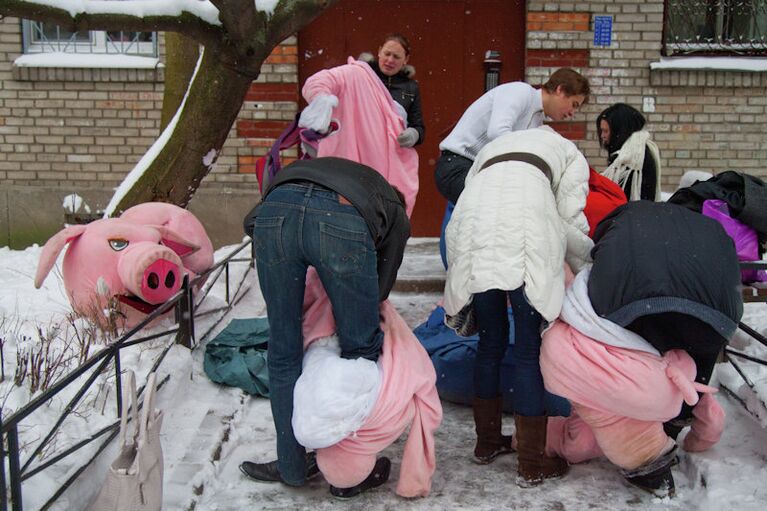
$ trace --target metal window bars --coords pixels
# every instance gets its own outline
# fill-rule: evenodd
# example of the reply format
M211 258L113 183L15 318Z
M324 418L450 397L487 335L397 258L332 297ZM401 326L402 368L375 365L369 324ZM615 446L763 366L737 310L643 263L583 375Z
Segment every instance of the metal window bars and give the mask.
M665 0L662 55L669 56L702 55L715 56L760 56L767 55L767 0Z
M195 318L217 313L222 313L199 339L204 340L249 290L244 284L253 266L253 257L236 257L251 243L247 241L239 245L226 257L190 282L186 277L180 291L113 343L93 355L83 364L59 380L48 389L9 416L0 418L2 464L0 464L0 481L2 492L0 499L0 511L7 511L9 502L13 511L20 511L23 505L22 492L22 483L37 474L102 437L108 435L87 462L70 475L40 509L48 510L119 432L119 417L122 411L122 404L120 349L175 334L174 340L165 347L156 359L150 372L156 370L174 344L181 344L191 348L195 347ZM101 374L107 371L113 361L114 366L117 414L117 420L54 455L44 462L33 465L45 448L49 445L62 424ZM51 428L22 463L19 441L19 426L22 421L65 390L79 383L79 387ZM171 309L175 310L176 327L166 331L139 338L134 338L144 327ZM223 273L225 280L225 306L201 312L196 312ZM230 285L230 263L250 263L234 290ZM206 283L195 301L192 291L193 287L202 282ZM170 377L166 377L158 386L159 389ZM143 386L138 393L143 392Z
M26 54L38 53L103 54L117 54L158 57L158 40L156 32L101 31L79 32L71 32L53 24L33 21L23 20L22 27L23 49Z

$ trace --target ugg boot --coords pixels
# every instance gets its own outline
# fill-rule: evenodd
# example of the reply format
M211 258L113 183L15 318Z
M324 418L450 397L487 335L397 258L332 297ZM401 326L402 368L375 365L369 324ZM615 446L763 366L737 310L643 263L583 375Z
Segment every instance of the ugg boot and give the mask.
M518 484L523 487L539 485L544 479L561 477L568 471L569 467L566 460L558 457L548 457L545 453L547 425L547 416L525 416L515 415L516 434L518 457Z
M474 451L474 461L479 464L488 464L494 461L497 456L513 452L511 445L512 437L501 434L502 416L502 396L490 399L473 398L473 409L477 441Z

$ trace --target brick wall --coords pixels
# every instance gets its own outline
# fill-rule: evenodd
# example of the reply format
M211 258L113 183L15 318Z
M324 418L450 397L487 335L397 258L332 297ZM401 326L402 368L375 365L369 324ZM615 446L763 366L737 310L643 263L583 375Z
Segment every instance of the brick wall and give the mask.
M0 246L8 244L16 248L46 240L63 222L62 198L70 193L79 194L95 211L106 206L111 194L159 135L164 75L162 67L147 70L125 69L77 69L14 67L12 62L22 54L21 24L17 18L0 19ZM212 237L223 231L230 233L217 239L221 244L239 241L242 235L241 218L258 198L254 164L294 116L298 108L297 61L297 40L293 36L278 46L264 64L259 79L254 82L213 171L205 178L190 207L206 211L220 209L203 202L207 192L207 202L220 205L223 193L230 210L216 218L206 212L216 229ZM164 36L160 34L160 61L164 60Z
M529 0L528 5L527 61L526 78L530 83L542 83L555 68L568 64L583 72L592 84L592 98L569 126L555 126L560 130L577 130L580 122L585 135L581 140L571 133L566 135L575 140L594 167L601 171L606 165L606 153L599 149L596 137L595 117L605 108L616 102L625 102L642 111L648 121L648 127L660 149L663 169L662 182L664 191L673 191L686 170L717 172L728 169L740 170L767 178L767 148L764 143L767 130L767 100L764 93L767 85L767 73L702 70L683 71L651 70L650 63L660 60L663 17L663 0L594 0L583 2ZM613 15L612 44L606 48L593 46L593 15ZM645 111L644 100L654 102L654 111Z

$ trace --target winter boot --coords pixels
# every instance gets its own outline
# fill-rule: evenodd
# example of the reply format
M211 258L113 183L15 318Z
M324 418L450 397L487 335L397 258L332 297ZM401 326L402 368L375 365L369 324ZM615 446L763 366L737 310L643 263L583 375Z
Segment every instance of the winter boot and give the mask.
M350 499L368 490L382 485L388 480L390 473L391 463L388 457L381 457L376 462L372 471L365 480L355 486L348 488L340 488L330 485L330 491L331 495L338 499L343 500Z
M649 492L658 497L673 497L675 493L675 486L671 466L676 463L676 445L671 450L655 459L641 466L631 470L621 469L622 474L630 484Z
M478 464L488 464L494 461L497 456L513 452L512 444L512 436L501 435L502 417L502 397L490 399L473 398L473 400L473 412L477 437L473 461Z
M277 464L277 460L269 462L261 463L246 461L241 463L239 467L241 472L246 476L254 480L261 482L283 482L282 478L278 470ZM317 464L315 452L308 452L306 455L306 468L307 472L306 477L307 481L317 476L320 472L319 468Z
M518 474L517 485L524 487L534 486L541 483L544 479L561 477L568 471L569 467L566 460L558 457L550 457L545 454L547 427L547 416L525 416L515 415L518 458Z

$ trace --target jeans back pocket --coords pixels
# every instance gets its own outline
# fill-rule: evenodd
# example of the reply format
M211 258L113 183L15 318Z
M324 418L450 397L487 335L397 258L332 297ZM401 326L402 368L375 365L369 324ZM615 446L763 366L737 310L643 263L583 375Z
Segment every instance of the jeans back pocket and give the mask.
M285 260L285 255L282 242L282 227L284 223L285 217L279 216L270 217L258 216L255 220L253 241L255 248L256 261L260 264L275 265Z
M322 265L337 275L347 275L361 273L365 267L368 253L373 251L367 246L370 235L365 226L365 232L324 222L320 222L320 254Z

